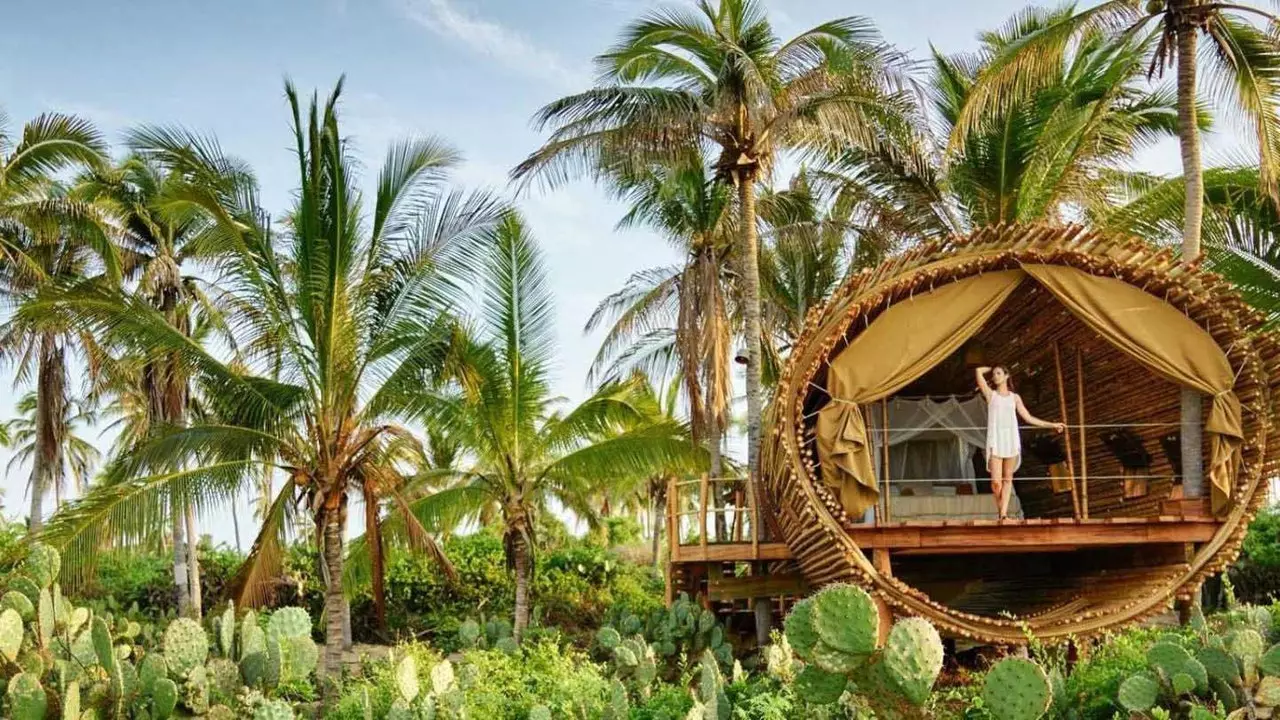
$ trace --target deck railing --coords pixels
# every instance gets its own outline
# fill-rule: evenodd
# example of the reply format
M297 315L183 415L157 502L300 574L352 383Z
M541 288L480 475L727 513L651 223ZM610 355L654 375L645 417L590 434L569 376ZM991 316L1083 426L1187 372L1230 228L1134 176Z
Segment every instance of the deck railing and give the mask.
M760 521L758 509L752 499L750 486L746 478L714 478L704 475L696 479L669 482L667 496L667 528L672 558L678 561L681 547L700 547L705 550L708 546L734 544L751 546L753 554L757 552L760 540Z

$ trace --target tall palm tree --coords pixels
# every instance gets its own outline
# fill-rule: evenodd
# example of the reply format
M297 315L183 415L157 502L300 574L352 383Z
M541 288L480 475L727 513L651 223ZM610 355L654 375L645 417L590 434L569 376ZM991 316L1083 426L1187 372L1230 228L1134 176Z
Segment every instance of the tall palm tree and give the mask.
M516 580L514 631L518 640L529 623L531 580L538 518L560 507L594 526L597 520L591 496L618 477L636 477L689 457L693 451L679 423L655 420L646 414L645 383L635 379L606 384L583 402L563 412L556 409L557 399L551 392L551 367L555 345L550 287L539 250L518 216L510 214L500 224L494 241L475 261L483 279L477 292L480 308L472 336L461 343L451 362L456 382L436 390L425 388L417 396L418 412L424 423L451 438L467 460L461 469L445 469L424 473L419 482L436 483L447 477L451 486L426 495L414 504L414 513L428 526L445 519L493 517L502 528L506 558Z
M109 210L119 226L117 240L123 252L122 264L126 279L137 282L132 290L156 308L179 333L191 337L197 324L219 326L220 317L188 266L205 250L199 241L215 224L214 218L200 207L173 203L175 194L181 193L188 180L144 155L134 154L115 167L100 167L79 178L76 194ZM128 397L139 397L143 403L128 436L145 437L153 427L182 425L187 422L192 395L188 369L182 366L180 356L172 352L166 357L142 359L126 381L137 387L122 389ZM171 519L174 574L180 614L202 616L200 572L198 567L196 518L193 508L173 506ZM152 139L145 130L132 139L145 148ZM217 153L216 145L201 150L212 155Z
M199 208L217 220L202 239L217 248L219 305L226 308L240 354L232 362L221 359L182 332L147 298L93 285L73 289L32 308L65 308L112 345L153 360L177 356L210 406L206 414L181 425L158 428L112 465L100 487L53 518L46 539L62 549L73 570L108 535L126 543L166 520L175 505L208 513L242 487L255 485L267 464L287 477L233 583L235 600L248 605L268 596L298 510L312 519L325 577L326 642L321 671L330 676L340 670L345 612L343 573L347 502L381 477L386 449L409 432L393 421L406 412L406 402L438 366L452 342L454 322L445 311L466 304L458 278L464 277L466 249L488 237L502 207L489 196L447 189L443 177L458 155L436 139L409 140L392 146L378 176L370 214L365 218L349 143L340 131L338 107L342 82L325 101L303 106L293 86L287 83L300 184L282 232L273 232L257 202L251 175L199 139L179 130L152 130L135 133L135 147L186 180L179 203ZM422 533L420 550L442 558L429 535Z
M73 399L64 406L64 416L57 423L66 430L61 449L61 470L54 475L64 482L69 476L75 496L80 496L86 491L92 473L100 461L100 454L92 441L81 436L76 432L97 424L98 413L87 404ZM4 423L4 445L14 448L14 453L6 467L6 473L11 474L22 465L32 464L40 451L40 424L38 393L28 393L19 400L16 408L19 416ZM68 491L64 483L52 486L56 507L61 507Z
M1183 171L1184 209L1181 245L1183 259L1189 262L1200 257L1205 188L1198 114L1199 73L1203 64L1211 79L1207 86L1220 107L1236 109L1251 128L1256 141L1261 186L1275 200L1280 200L1280 181L1277 176L1280 141L1280 40L1273 30L1280 24L1278 16L1247 4L1214 0L1107 0L1089 9L1072 13L1010 48L989 64L952 134L951 147L963 145L967 132L993 107L1004 106L1043 86L1052 74L1046 72L1062 49L1082 36L1102 30L1132 36L1154 28L1160 39L1150 50L1150 74L1163 73L1169 66L1176 66L1177 127ZM1181 453L1188 497L1201 494L1202 470L1201 436L1202 399L1199 393L1184 388L1181 400ZM1210 42L1211 52L1201 53L1197 48L1202 35Z
M45 286L94 269L94 260L102 270L116 271L115 258L101 215L92 207L68 197L57 181L60 172L96 165L105 160L106 144L100 133L88 122L72 116L54 113L42 115L25 124L19 137L12 136L7 116L0 112L0 295L15 306ZM8 323L1 329L5 357L18 361L20 380L35 375L39 448L32 460L30 527L36 533L42 527L44 498L48 488L60 485L65 429L60 423L67 413L67 346L75 355L79 338L66 333L55 317L40 322Z
M698 0L695 10L665 7L629 24L617 45L596 59L601 79L596 88L557 100L538 111L534 124L552 131L547 143L513 170L513 177L524 182L536 177L553 185L575 174L602 174L601 158L622 156L636 160L640 166L678 161L694 146L715 155L717 177L737 189L741 304L747 356L748 468L753 484L758 475L758 456L763 399L756 199L756 183L771 172L780 152L793 149L822 155L848 147L865 147L908 158L915 153L903 118L913 110L905 80L906 59L884 42L867 19L850 17L829 21L784 42L777 37L758 0Z
M588 333L608 323L608 328L591 369L591 376L617 382L638 370L652 377L667 378L675 371L688 409L694 441L707 444L712 477L721 477L721 451L731 398L730 380L731 344L735 336L729 299L734 274L730 266L733 235L732 190L709 175L696 156L674 166L658 165L641 168L616 167L610 181L615 194L631 206L618 228L648 227L659 232L687 257L682 265L652 268L632 275L625 287L600 302L584 328Z

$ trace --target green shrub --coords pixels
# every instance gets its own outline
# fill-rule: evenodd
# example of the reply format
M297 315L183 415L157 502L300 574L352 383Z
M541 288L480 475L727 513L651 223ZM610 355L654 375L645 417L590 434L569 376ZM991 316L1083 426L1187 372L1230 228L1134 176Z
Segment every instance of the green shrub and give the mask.
M1255 604L1267 604L1280 598L1280 507L1269 507L1261 510L1249 527L1243 543L1240 555L1229 571L1229 576L1239 602Z
M1111 635L1098 644L1088 658L1079 662L1065 682L1066 696L1064 705L1074 709L1079 720L1111 720L1116 713L1128 714L1116 700L1120 686L1128 677L1147 669L1147 650L1165 631L1153 629L1139 628Z
M528 643L514 655L495 650L466 652L459 675L471 677L466 684L466 708L470 717L523 720L535 705L546 705L554 718L598 718L604 713L610 699L611 681L582 652L545 643Z

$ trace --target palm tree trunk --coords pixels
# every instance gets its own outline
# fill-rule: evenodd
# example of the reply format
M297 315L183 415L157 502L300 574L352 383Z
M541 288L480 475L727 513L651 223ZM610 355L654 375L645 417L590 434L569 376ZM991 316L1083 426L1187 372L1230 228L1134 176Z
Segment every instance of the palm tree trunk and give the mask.
M384 553L377 499L371 490L366 489L364 500L366 530L365 534L370 559L372 592L376 626L380 632L385 634L387 630L386 620L385 572Z
M201 577L198 556L199 537L193 508L189 503L185 509L186 542L188 569L188 577L192 616L198 619L202 617L203 608L202 597Z
M343 589L344 558L343 554L344 526L340 495L336 500L332 498L327 502L323 515L323 549L322 558L325 565L327 582L325 600L326 636L322 666L322 674L328 679L336 682L341 674L344 636L345 595ZM327 687L335 687L332 681Z
M238 513L233 510L231 514L233 523L233 527L236 545L237 553L243 554L238 517ZM237 504L238 498L238 490L234 490L233 493L232 503L233 507Z
M65 356L53 333L43 333L40 339L37 385L36 437L37 447L33 459L30 495L31 500L29 534L38 534L43 526L43 509L45 494L52 485L56 494L62 482L63 446L66 433L66 379Z
M522 641L523 633L529 622L530 609L529 598L529 590L532 566L531 549L528 545L526 535L522 532L515 532L512 539L513 561L516 580L513 632L516 642Z
M1182 244L1182 255L1185 263L1198 259L1201 253L1201 229L1203 210L1203 173L1196 107L1196 51L1199 29L1185 17L1185 7L1170 20L1177 23L1177 91L1178 130L1185 188L1184 226ZM1184 496L1190 498L1204 497L1202 451L1202 396L1196 390L1184 388L1181 393L1180 424L1180 450Z
M749 502L756 504L758 496L756 490L759 478L759 452L762 417L762 357L761 348L762 326L760 300L757 227L756 227L755 169L743 169L737 175L741 231L741 256L742 308L747 355L746 384L748 446L748 484Z
M185 520L180 508L175 504L171 511L172 529L172 538L174 561L174 583L176 587L178 612L179 616L190 616L191 610L191 600L188 567L188 554L186 549L185 530Z

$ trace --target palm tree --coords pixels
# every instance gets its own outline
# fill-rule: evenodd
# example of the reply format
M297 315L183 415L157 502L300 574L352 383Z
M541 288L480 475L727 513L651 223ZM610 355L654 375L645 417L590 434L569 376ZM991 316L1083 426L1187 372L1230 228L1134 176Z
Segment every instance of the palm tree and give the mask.
M688 458L693 451L679 424L651 418L645 411L644 383L634 379L604 385L590 397L568 411L558 411L549 381L555 343L550 288L539 250L518 216L510 214L502 221L493 243L474 261L481 274L478 320L473 335L462 342L451 362L456 382L437 389L424 388L417 397L418 412L424 423L453 440L468 462L461 468L425 472L417 481L433 484L448 478L450 485L413 503L414 513L426 525L441 524L446 519L493 517L501 525L508 564L516 579L514 630L518 640L529 623L531 581L538 518L559 507L595 526L596 516L591 497L616 478L633 478Z
M1189 262L1200 257L1205 188L1198 114L1199 72L1203 63L1212 80L1207 84L1219 106L1236 108L1251 127L1256 140L1261 186L1274 200L1280 200L1277 155L1280 151L1280 40L1273 30L1280 22L1280 17L1246 4L1213 0L1107 0L1094 7L1068 15L1008 49L988 65L952 134L951 147L961 147L968 132L993 107L1005 107L1044 85L1051 75L1045 73L1064 47L1081 37L1101 30L1132 36L1154 28L1160 39L1150 50L1149 74L1162 74L1171 64L1176 66L1177 129L1183 169L1184 210L1181 246L1183 259ZM1181 450L1187 496L1196 497L1201 493L1202 471L1201 435L1202 399L1198 393L1184 388L1181 400ZM1211 42L1211 52L1197 52L1201 34ZM1260 19L1267 28L1252 24Z
M117 241L122 247L125 278L137 282L133 290L160 312L179 333L191 337L197 325L218 327L221 318L200 286L200 281L184 269L203 252L200 240L215 224L214 219L200 207L173 204L174 195L181 192L188 179L137 153L116 166L99 168L81 177L76 188L77 194L108 209L119 226ZM179 354L171 353L166 357L142 359L126 381L135 387L122 390L130 397L139 397L139 413L125 437L144 438L153 427L182 425L187 421L192 398L188 369L182 366ZM196 517L193 508L174 506L171 519L174 575L180 613L200 617L202 613L200 574L198 565ZM154 140L143 130L132 141L145 148ZM200 150L214 156L216 146Z
M716 156L717 178L737 189L741 304L747 353L748 465L750 481L757 479L762 399L761 322L755 185L773 169L779 152L793 149L820 156L848 147L874 148L880 152L911 159L915 151L904 128L912 108L904 74L909 63L882 40L869 21L854 16L829 21L784 42L776 36L758 0L699 0L694 11L678 8L659 9L627 26L618 44L596 59L602 75L598 87L554 101L537 112L535 125L553 130L547 143L513 170L513 177L526 182L537 176L552 186L575 174L604 174L602 159L629 158L639 166L678 162L697 146Z
M689 413L694 441L706 443L710 456L711 476L721 477L721 451L730 403L730 355L734 329L727 295L734 281L730 265L732 243L731 189L710 176L695 156L676 166L659 165L639 168L616 167L611 180L614 193L631 206L618 228L648 227L659 232L687 256L683 265L653 268L633 274L624 288L600 301L584 329L590 333L605 324L609 325L590 372L589 380L602 377L607 381L617 381L639 371L653 377L665 378L676 372Z
M449 190L442 180L458 155L435 139L409 140L392 146L378 176L370 215L364 221L349 142L339 131L341 81L325 102L303 107L291 83L287 85L299 172L295 203L280 234L274 233L257 203L251 174L183 131L156 129L134 133L134 147L185 180L175 204L199 209L216 219L203 238L219 257L218 304L226 309L239 353L233 361L222 360L183 333L148 298L90 284L35 306L66 309L109 343L151 361L176 356L209 406L204 416L154 430L113 465L95 491L57 514L45 535L76 568L105 535L127 542L166 520L175 506L206 512L224 503L236 490L257 484L266 464L287 477L232 585L239 605L264 601L279 570L282 551L301 511L312 519L325 577L326 642L321 672L334 678L341 664L345 610L343 571L348 498L381 481L387 448L410 434L394 420L447 354L455 333L448 309L465 304L461 289L468 248L488 237L502 207L489 196ZM427 533L419 533L420 550L442 557Z
M88 487L91 475L100 460L100 454L92 442L78 435L77 430L97 425L98 413L85 403L72 400L64 406L64 416L56 422L65 429L59 461L63 467L54 474L60 481L70 477L75 495L82 496ZM21 398L16 406L19 416L3 424L4 445L14 448L14 453L6 467L6 473L11 474L21 465L32 464L40 451L39 434L38 393L28 393ZM55 507L61 507L66 493L65 482L51 487L55 495ZM36 480L33 474L31 485Z
M97 210L68 196L57 182L58 173L103 162L107 147L100 133L88 122L71 116L53 113L42 115L27 123L17 139L11 135L7 117L0 111L0 294L17 306L44 287L92 270L95 259L103 270L115 272L114 253ZM39 448L32 460L30 529L37 533L43 524L43 507L46 490L60 485L66 428L59 423L67 414L67 351L88 348L77 344L81 339L68 334L55 317L38 323L7 322L3 328L3 355L18 362L20 380L35 375Z

